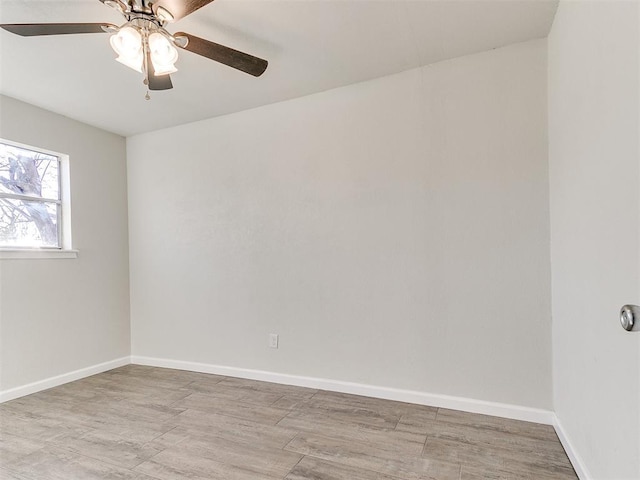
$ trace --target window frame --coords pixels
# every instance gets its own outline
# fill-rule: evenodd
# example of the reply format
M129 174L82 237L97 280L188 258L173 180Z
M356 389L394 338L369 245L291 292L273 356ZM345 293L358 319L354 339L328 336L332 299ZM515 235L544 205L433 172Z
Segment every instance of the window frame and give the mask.
M36 247L26 246L0 246L0 259L58 258L76 258L78 251L72 248L71 223L70 178L69 155L54 151L10 140L0 137L0 143L6 145L52 156L57 158L58 166L58 199L8 193L2 193L3 198L9 198L19 200L36 201L42 203L54 203L58 205L56 222L58 246L40 246Z

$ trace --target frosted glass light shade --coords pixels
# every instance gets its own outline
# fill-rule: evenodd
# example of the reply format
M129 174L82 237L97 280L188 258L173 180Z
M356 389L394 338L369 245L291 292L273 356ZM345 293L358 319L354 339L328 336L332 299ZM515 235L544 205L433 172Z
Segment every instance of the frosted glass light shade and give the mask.
M158 32L150 33L148 40L151 59L154 68L155 76L164 75L176 72L177 70L174 65L178 58L178 53L176 48L174 47L166 36Z
M130 58L122 56L117 57L116 60L126 66L138 72L142 73L143 58L141 53L138 57L134 58Z
M118 55L117 61L141 73L143 60L142 37L138 31L130 26L127 26L122 28L115 34L110 37L110 43L113 49Z

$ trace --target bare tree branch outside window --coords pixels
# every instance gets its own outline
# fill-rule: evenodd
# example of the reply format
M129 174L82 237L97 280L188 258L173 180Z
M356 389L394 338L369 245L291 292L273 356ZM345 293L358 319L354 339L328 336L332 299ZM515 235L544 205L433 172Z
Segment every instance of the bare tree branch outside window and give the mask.
M59 229L58 220L60 207L59 157L11 145L0 143L0 247L59 247Z

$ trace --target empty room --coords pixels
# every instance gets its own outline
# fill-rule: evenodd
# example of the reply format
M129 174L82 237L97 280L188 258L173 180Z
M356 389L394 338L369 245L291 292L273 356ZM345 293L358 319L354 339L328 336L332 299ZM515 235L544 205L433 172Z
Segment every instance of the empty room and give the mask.
M0 480L501 480L522 479L640 480L640 0L0 0Z

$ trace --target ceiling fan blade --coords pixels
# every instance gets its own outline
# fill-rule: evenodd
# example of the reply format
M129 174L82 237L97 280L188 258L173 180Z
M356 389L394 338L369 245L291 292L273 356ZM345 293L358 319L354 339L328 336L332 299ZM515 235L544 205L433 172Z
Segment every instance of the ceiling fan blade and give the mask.
M146 52L147 78L149 90L155 91L162 90L168 90L174 88L169 74L164 75L156 76L150 53L148 49L145 48Z
M182 48L189 51L205 57L257 77L263 74L268 65L268 61L236 50L180 31L173 36L177 38L184 37L188 38L188 43ZM180 46L180 42L176 42L176 45Z
M162 90L168 90L173 88L173 84L169 75L156 76L150 73L149 77L149 81L148 86L149 90L155 91Z
M114 25L109 23L47 23L43 24L0 24L0 27L12 33L22 36L62 35L67 34L105 33L103 27L108 28L118 28Z
M158 0L153 3L152 9L154 13L158 15L158 8L161 7L170 13L174 21L181 19L213 1L214 0Z

